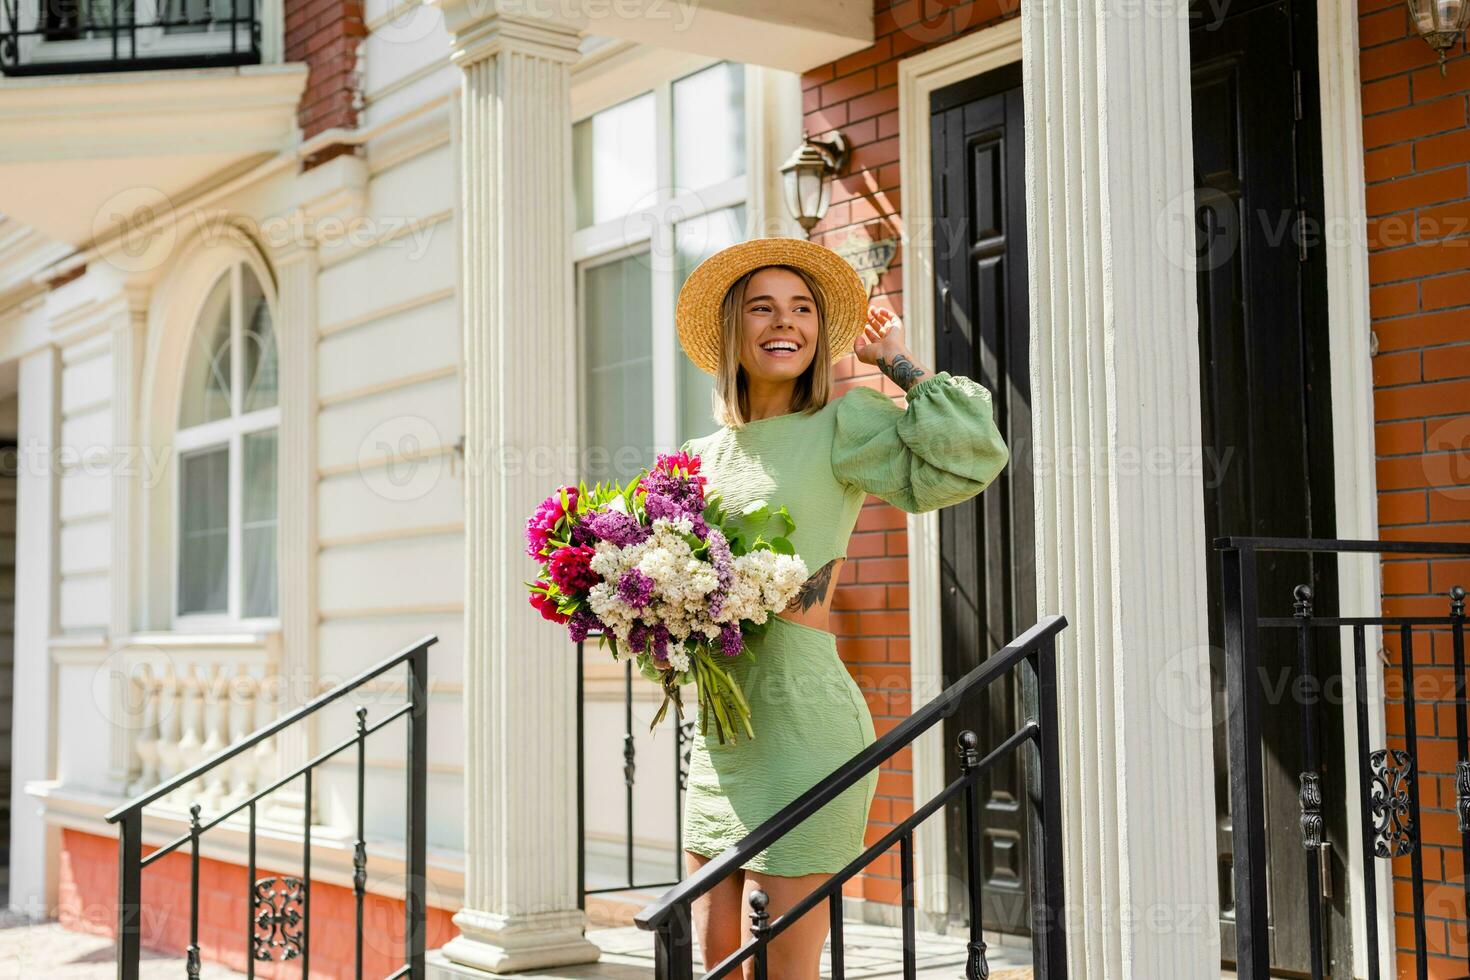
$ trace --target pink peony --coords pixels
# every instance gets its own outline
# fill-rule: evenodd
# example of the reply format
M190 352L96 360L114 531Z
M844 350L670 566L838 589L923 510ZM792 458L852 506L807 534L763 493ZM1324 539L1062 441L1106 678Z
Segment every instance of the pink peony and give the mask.
M601 578L591 569L591 562L595 552L591 546L566 546L557 549L549 556L549 571L552 579L563 592L573 594L585 591L599 582Z
M545 619L557 623L566 623L569 617L558 611L556 601L543 593L534 592L529 595L530 604L538 610ZM543 587L546 583L540 583Z
M571 511L575 511L579 491L574 487L562 487L545 499L527 521L526 528L527 552L529 557L539 560L544 559L546 549L557 524L568 512L561 506L560 491L566 490Z

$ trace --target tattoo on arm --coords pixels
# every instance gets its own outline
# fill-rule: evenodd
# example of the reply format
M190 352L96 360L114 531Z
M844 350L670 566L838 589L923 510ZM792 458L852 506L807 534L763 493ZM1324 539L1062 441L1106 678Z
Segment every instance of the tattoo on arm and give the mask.
M787 608L796 608L804 611L824 603L831 586L833 572L839 559L835 558L830 560L809 577Z
M887 358L879 357L876 362L876 366L886 375L892 379L899 387L906 391L926 373L906 355L898 354L891 363Z

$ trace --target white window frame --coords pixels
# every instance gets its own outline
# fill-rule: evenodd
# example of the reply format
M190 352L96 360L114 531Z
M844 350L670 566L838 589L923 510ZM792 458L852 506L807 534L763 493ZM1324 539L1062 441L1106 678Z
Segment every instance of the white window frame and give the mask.
M231 416L175 431L173 445L176 458L172 505L173 547L170 598L171 617L176 629L208 631L225 629L255 632L279 631L279 590L276 599L277 615L269 617L243 617L242 528L244 479L243 464L245 436L274 429L279 434L281 416L278 389L276 406L243 414L245 358L243 354L244 312L242 305L244 259L237 259L223 275L230 276ZM227 609L222 612L179 612L179 589L182 553L182 485L184 476L183 457L197 452L227 447L228 461ZM252 269L262 290L270 313L278 367L280 354L278 318L272 296L258 270ZM195 314L186 349L190 351L202 326L197 320L219 280L218 276L211 281ZM280 559L278 490L276 561ZM188 381L186 352L184 382Z
M751 205L751 182L764 158L757 145L765 136L754 104L759 101L755 66L744 64L745 165L741 175L692 191L676 194L673 177L673 86L679 80L730 59L651 50L618 70L616 78L599 76L589 93L573 92L573 125L602 111L650 92L654 94L656 198L648 207L573 232L573 257L577 283L578 363L585 363L586 321L584 314L582 280L588 269L644 251L649 255L652 291L651 320L653 359L651 401L654 445L676 448L679 419L678 343L674 315L677 293L675 225L739 205L746 205L746 232L757 218ZM579 434L584 445L587 432L584 407L579 417Z
M160 27L142 26L130 32L136 43L136 50L131 41L123 40L119 43L120 60L145 60L165 57L226 54L231 50L231 31L223 29L170 34ZM110 61L112 56L112 39L108 37L49 40L40 35L32 34L18 37L17 63L25 65L77 61ZM260 25L260 52L262 65L279 62L280 0L254 0L255 16ZM152 25L164 0L134 0L134 23ZM39 28L42 0L20 0L22 29ZM235 24L233 32L236 36L236 51L250 51L252 40L251 24ZM246 0L237 0L242 8Z

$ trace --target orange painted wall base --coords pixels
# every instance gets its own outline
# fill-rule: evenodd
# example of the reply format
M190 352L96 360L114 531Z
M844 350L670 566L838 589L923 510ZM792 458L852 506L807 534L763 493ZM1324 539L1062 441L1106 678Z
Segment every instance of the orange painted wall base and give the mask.
M115 936L117 883L117 845L116 840L67 829L62 835L59 877L59 920L65 928L97 935ZM249 894L246 867L204 858L200 860L199 933L202 959L245 972ZM189 858L178 851L143 870L143 946L147 949L184 956L189 940ZM310 977L330 980L354 976L355 903L351 889L314 880L311 889ZM369 894L364 903L364 976L386 976L402 965L404 930L404 902ZM428 909L427 948L438 948L457 934L448 909ZM299 960L286 964L257 963L258 977L300 977ZM258 878L282 872L259 868Z

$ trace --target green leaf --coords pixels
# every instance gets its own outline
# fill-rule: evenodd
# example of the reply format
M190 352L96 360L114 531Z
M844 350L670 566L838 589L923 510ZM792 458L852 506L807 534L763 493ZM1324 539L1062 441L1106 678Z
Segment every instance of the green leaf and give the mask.
M795 523L784 504L777 509L776 515L780 520L784 527L783 535L788 535L795 530Z
M772 539L770 543L773 550L780 554L789 555L795 555L795 548L787 537L779 536Z

